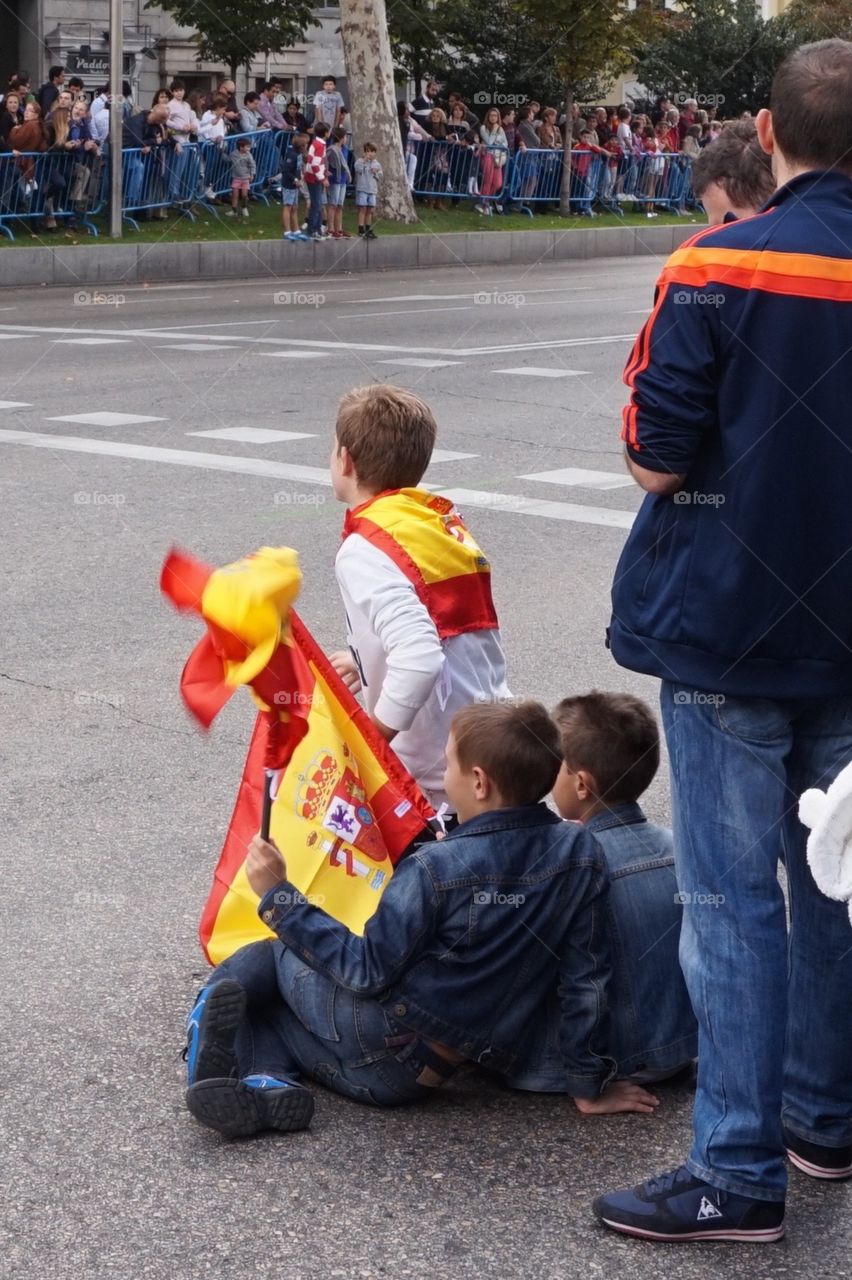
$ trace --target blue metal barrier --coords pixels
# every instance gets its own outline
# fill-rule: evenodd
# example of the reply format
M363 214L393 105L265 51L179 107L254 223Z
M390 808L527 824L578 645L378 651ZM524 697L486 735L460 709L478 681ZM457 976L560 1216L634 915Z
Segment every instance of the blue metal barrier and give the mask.
M72 226L80 223L94 236L99 232L91 218L103 208L104 176L101 157L91 152L80 153L58 150L39 153L0 154L0 231L9 239L15 239L10 223L23 222L38 227L51 225L63 220Z

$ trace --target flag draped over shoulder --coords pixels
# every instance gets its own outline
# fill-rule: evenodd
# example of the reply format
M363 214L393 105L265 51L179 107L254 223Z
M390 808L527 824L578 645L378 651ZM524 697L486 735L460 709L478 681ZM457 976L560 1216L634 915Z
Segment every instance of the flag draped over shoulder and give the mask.
M258 899L248 883L244 865L249 842L260 826L265 766L279 770L269 833L284 855L289 881L311 900L359 934L373 913L398 857L434 816L431 806L333 668L291 606L301 580L294 551L266 548L234 565L215 571L180 552L171 552L163 568L162 590L177 607L196 611L206 622L207 632L185 666L180 689L191 714L207 728L238 684L247 683L260 707L235 807L199 929L208 959L215 965L249 942L272 936L257 916Z

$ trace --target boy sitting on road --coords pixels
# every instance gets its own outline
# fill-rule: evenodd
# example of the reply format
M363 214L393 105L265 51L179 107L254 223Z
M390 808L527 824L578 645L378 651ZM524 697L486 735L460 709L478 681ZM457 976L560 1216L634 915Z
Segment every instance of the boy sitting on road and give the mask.
M657 1100L634 1082L613 1082L615 1063L605 1055L605 1002L601 998L608 962L602 912L608 876L596 841L581 826L562 822L541 800L555 780L560 760L558 730L540 703L481 703L461 710L452 720L444 784L462 822L446 839L425 844L399 863L361 937L305 898L286 878L286 862L276 847L255 836L245 868L263 921L278 936L246 946L217 967L198 999L188 1022L188 1108L198 1121L228 1137L248 1136L264 1129L292 1131L309 1125L314 1096L292 1076L299 1072L358 1102L388 1107L427 1099L468 1060L499 1073L535 1074L529 1055L549 992L559 991L563 1085L587 1112L653 1111Z
M335 571L345 607L350 651L333 654L330 662L354 692L362 691L369 715L436 809L448 801L443 788L444 750L453 713L470 703L509 697L506 667L491 590L490 565L451 502L418 486L429 464L438 431L427 404L405 389L377 384L351 390L340 401L330 465L335 496L349 507L344 523L344 539L336 558Z
M697 1055L697 1026L678 959L683 906L676 882L671 831L649 822L637 801L654 779L659 765L659 730L649 705L631 695L592 691L588 695L565 698L552 714L560 731L563 761L552 795L562 817L582 823L604 849L610 880L607 910L613 968L609 999L611 1015L610 1048L621 1075L644 1082L667 1078L689 1064Z

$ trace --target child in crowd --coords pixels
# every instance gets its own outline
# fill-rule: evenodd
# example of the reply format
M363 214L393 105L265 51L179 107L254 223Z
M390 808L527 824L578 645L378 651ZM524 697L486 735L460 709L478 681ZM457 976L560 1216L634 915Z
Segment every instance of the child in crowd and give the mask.
M227 105L227 99L222 95L216 95L213 99L210 109L204 112L198 126L198 135L201 140L215 143L221 145L226 135L227 129L227 122L225 116Z
M619 1074L641 1082L663 1079L685 1067L697 1055L697 1027L677 955L683 909L675 875L671 831L649 822L637 801L654 779L659 765L659 731L653 713L646 703L630 695L593 691L587 695L565 698L552 713L560 732L563 761L552 795L562 817L582 823L604 850L610 878L607 912L613 968L609 1001L611 1012L610 1049L618 1064Z
M358 236L368 239L377 238L373 229L373 222L379 183L383 176L381 167L377 159L377 150L374 144L368 142L364 144L363 156L356 160L355 167L356 206L358 210Z
M599 926L607 875L600 850L587 830L561 821L541 800L559 771L559 732L540 703L484 703L462 709L452 720L444 783L462 823L442 841L427 843L400 862L361 937L314 905L288 881L285 860L276 847L255 836L245 868L262 919L276 936L244 947L218 966L196 1001L188 1022L186 1103L196 1120L228 1137L306 1128L314 1110L313 1094L293 1077L301 1073L358 1102L388 1107L426 1100L467 1061L480 1062L496 1073L536 1074L530 1055L550 992L558 992L563 1086L586 1112L653 1111L658 1100L634 1082L614 1081L615 1065L604 1049L605 1005L599 998L607 967L605 931Z
M316 240L324 239L322 223L323 193L329 186L326 158L326 138L329 132L328 126L321 122L314 125L313 136L304 159L303 174L308 189L309 207L307 233L310 238Z
M300 230L298 202L302 180L304 158L309 139L305 133L295 133L292 138L289 146L285 149L282 164L282 211L283 229L282 238L286 240L305 241L311 238Z
M346 131L342 128L334 128L331 134L331 142L326 153L329 184L327 190L327 223L329 234L335 238L350 238L348 233L342 229L342 218L347 184L353 180L345 154Z
M341 400L330 464L335 497L347 505L343 541L336 558L335 571L345 607L350 651L332 655L331 662L354 692L362 690L367 711L437 810L449 801L443 787L444 749L453 713L471 702L507 698L506 664L491 593L490 565L450 501L418 487L430 461L438 429L429 406L410 392L390 385L377 384L350 390Z
M236 216L238 205L242 200L242 214L245 219L249 217L248 202L251 182L256 175L257 168L251 147L251 139L241 136L229 156L232 177L231 184L231 203L232 207L227 216Z

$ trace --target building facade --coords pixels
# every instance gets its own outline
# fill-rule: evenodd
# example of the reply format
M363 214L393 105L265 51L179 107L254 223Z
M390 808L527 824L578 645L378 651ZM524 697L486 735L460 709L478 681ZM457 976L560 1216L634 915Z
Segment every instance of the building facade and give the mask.
M89 92L97 93L109 79L109 0L15 0L0 6L0 88L4 88L11 74L25 69L35 87L42 83L50 65L64 65L68 76L79 75ZM156 91L176 76L186 81L188 88L210 89L229 72L222 64L199 60L192 31L176 25L171 16L157 9L145 9L145 0L123 0L124 78L130 82L134 100L142 104L149 103ZM328 73L335 75L344 98L347 92L337 4L315 8L318 25L308 29L306 40L279 54L256 58L247 72L242 68L237 77L238 96L273 76L280 78L288 96L310 97Z

